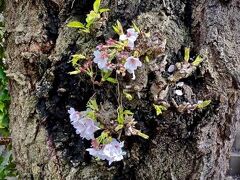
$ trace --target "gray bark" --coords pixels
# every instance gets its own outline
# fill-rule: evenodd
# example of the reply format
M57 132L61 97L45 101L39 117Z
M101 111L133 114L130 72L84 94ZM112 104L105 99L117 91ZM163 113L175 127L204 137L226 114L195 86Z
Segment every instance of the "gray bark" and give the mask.
M226 179L229 157L235 133L235 128L240 117L240 101L239 97L240 77L240 4L238 0L223 1L215 0L210 1L202 0L195 1L165 0L121 0L105 0L103 4L110 8L111 12L107 14L99 29L99 34L106 38L112 36L111 26L118 18L127 27L133 19L144 30L161 32L167 40L167 53L169 58L173 58L181 47L190 45L196 51L207 55L207 60L202 64L201 73L205 75L198 81L191 84L192 89L199 99L210 98L216 103L210 109L201 114L182 115L172 111L161 119L157 119L150 132L151 138L147 141L130 139L128 152L129 157L124 159L124 163L117 163L113 167L108 167L105 162L95 162L90 160L85 151L86 143L76 136L69 122L66 109L68 105L83 107L94 89L81 77L73 77L66 74L72 69L68 63L70 55L76 52L92 50L101 40L94 35L84 37L74 30L66 27L67 22L78 19L82 20L92 7L92 1L87 1L39 0L14 0L6 2L6 56L8 68L7 73L10 79L10 92L11 96L10 117L14 156L21 179L154 179ZM61 93L58 88L65 88L67 92ZM146 115L145 120L152 119ZM149 103L147 100L139 103ZM147 111L147 107L142 108Z

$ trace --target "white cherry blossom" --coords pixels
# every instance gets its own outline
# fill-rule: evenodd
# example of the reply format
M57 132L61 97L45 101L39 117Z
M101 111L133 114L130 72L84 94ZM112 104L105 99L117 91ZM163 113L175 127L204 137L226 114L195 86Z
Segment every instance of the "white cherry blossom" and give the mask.
M113 138L111 143L105 145L100 149L90 148L86 149L89 153L89 154L102 160L107 160L109 161L109 165L111 165L111 163L116 161L120 161L122 160L124 155L126 154L122 149L124 145L124 143L123 142L119 142L115 139Z
M73 121L78 121L76 120L80 119L80 113L73 108L71 107L68 111L68 112L70 115L70 120Z
M104 70L110 70L110 68L108 66L108 56L107 52L97 50L95 51L94 52L94 57L93 62L97 64L99 68L99 69Z
M129 56L126 60L126 63L124 65L125 69L130 73L133 74L133 78L132 78L134 81L135 77L135 73L134 71L138 68L136 67L140 67L142 66L142 62L138 59L140 58L134 58L132 55L130 58Z
M123 155L127 154L123 151L122 152L123 145L124 147L124 142L120 142L120 143L115 139L113 139L112 142L104 146L103 150L103 154L106 155L108 162L109 160L109 166L112 162L117 161L121 161L123 159Z
M119 40L123 41L128 40L128 47L132 49L134 48L134 43L138 37L138 32L136 32L134 28L131 28L127 30L127 34L124 34L120 35Z
M103 153L103 149L89 148L85 150L88 151L90 155L100 159L103 160L107 160L107 158L105 154Z
M93 120L87 117L87 111L83 111L81 112L75 111L75 109L74 108L70 108L70 110L68 111L70 115L70 119L71 123L75 129L77 134L78 134L83 138L87 139L88 140L94 139L94 133L98 130L100 129Z

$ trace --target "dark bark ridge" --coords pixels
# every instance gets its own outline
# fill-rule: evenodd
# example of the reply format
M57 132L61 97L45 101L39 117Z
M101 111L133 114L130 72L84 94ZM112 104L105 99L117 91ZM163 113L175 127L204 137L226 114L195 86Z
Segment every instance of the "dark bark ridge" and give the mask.
M7 1L6 16L6 32L7 62L9 68L7 73L10 78L10 90L12 98L10 114L13 144L17 167L23 179L145 179L224 179L228 168L228 157L235 132L235 126L240 115L239 85L240 81L239 55L240 23L239 3L235 0L229 2L211 1L163 1L159 0L143 1L103 1L112 10L99 29L99 37L93 36L82 36L74 30L67 28L66 24L69 20L76 19L82 21L94 2L76 1L65 2L60 0L48 1L41 0L31 1ZM114 88L110 85L94 89L83 76L71 76L66 73L73 69L68 62L71 55L77 52L91 51L102 40L112 36L111 25L118 19L127 27L133 19L143 29L147 31L159 31L166 37L168 61L177 61L182 46L191 45L195 52L207 52L207 61L203 63L203 67L191 77L184 80L188 84L199 99L211 98L214 102L211 108L200 113L194 113L189 115L177 113L174 109L165 114L161 118L156 117L151 106L149 87L156 81L153 72L142 77L147 83L145 98L133 102L127 105L135 111L139 126L145 130L150 136L149 142L140 138L132 137L126 140L129 157L125 158L124 162L115 163L112 167L108 167L105 162L94 162L84 150L89 146L89 142L82 141L75 133L69 122L66 108L70 106L83 110L89 97L96 91L99 101L103 103L106 98L114 103Z

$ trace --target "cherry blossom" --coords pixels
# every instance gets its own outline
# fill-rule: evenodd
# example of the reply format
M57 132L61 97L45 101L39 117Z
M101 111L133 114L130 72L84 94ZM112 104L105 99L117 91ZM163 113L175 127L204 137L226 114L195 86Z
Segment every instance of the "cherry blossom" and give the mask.
M71 107L68 111L68 112L70 115L70 120L73 121L78 121L76 120L80 119L80 113L73 108Z
M128 40L128 48L129 46L132 50L134 47L134 43L138 37L138 32L136 32L134 28L131 28L127 30L127 34L120 35L119 40L123 41Z
M104 146L106 147L103 148L103 152L107 157L108 162L109 160L109 166L112 162L117 161L121 161L123 159L123 155L127 154L125 153L127 152L122 151L122 149L124 146L124 142L120 142L120 143L115 139L113 139L112 142Z
M135 77L135 73L134 71L138 68L136 67L140 67L142 66L142 62L138 59L140 58L134 58L132 55L130 58L129 56L126 60L126 63L124 65L125 69L130 73L133 74L133 78L132 78L134 81Z
M104 70L110 70L110 68L108 66L109 62L108 64L108 56L107 52L103 51L96 50L95 52L94 50L94 58L93 62L97 64L98 64L99 69Z
M111 163L116 161L120 161L122 160L124 155L126 154L122 149L124 145L124 142L119 142L115 139L113 138L111 143L104 145L101 149L91 148L86 149L89 153L89 154L98 158L102 160L107 160L109 161L109 165L111 165Z
M89 148L85 150L88 151L90 155L100 159L103 160L107 160L107 156L103 153L103 149L93 148Z
M77 112L74 108L70 108L70 110L68 111L70 115L70 119L71 123L76 130L76 133L80 135L81 137L86 139L89 140L94 139L94 133L98 130L100 129L93 120L87 117L87 111Z

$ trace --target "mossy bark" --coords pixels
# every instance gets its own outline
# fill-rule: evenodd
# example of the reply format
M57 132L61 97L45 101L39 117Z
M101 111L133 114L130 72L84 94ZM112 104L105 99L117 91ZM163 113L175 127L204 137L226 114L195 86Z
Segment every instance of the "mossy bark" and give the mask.
M5 16L6 20L6 60L8 67L7 74L10 79L9 88L11 96L10 117L10 124L13 143L14 157L21 179L154 179L226 179L228 167L228 161L237 123L240 117L240 100L239 96L240 78L240 45L240 5L238 0L223 1L215 0L209 1L201 0L197 1L163 0L104 0L103 4L111 9L110 13L104 14L104 18L98 25L96 34L82 35L75 30L66 27L66 23L72 20L83 20L92 6L93 1L63 0L12 0L6 2ZM189 85L199 99L212 99L214 103L209 110L204 111L200 114L196 113L189 115L177 113L173 110L160 118L155 116L147 106L152 102L147 99L135 102L129 106L139 114L136 118L147 129L151 139L147 141L134 137L128 139L127 156L123 162L117 163L110 167L104 162L91 161L84 149L90 145L82 140L75 134L69 122L67 111L68 105L83 110L89 97L96 91L101 100L114 98L108 87L94 89L82 76L71 76L67 74L72 68L68 62L71 55L77 52L89 52L99 43L113 35L111 27L118 18L126 28L134 20L144 31L159 32L167 39L166 53L170 59L175 59L182 46L191 46L193 51L203 53L207 58L199 73L201 78L195 77L186 80ZM149 74L143 73L141 82L155 81Z

